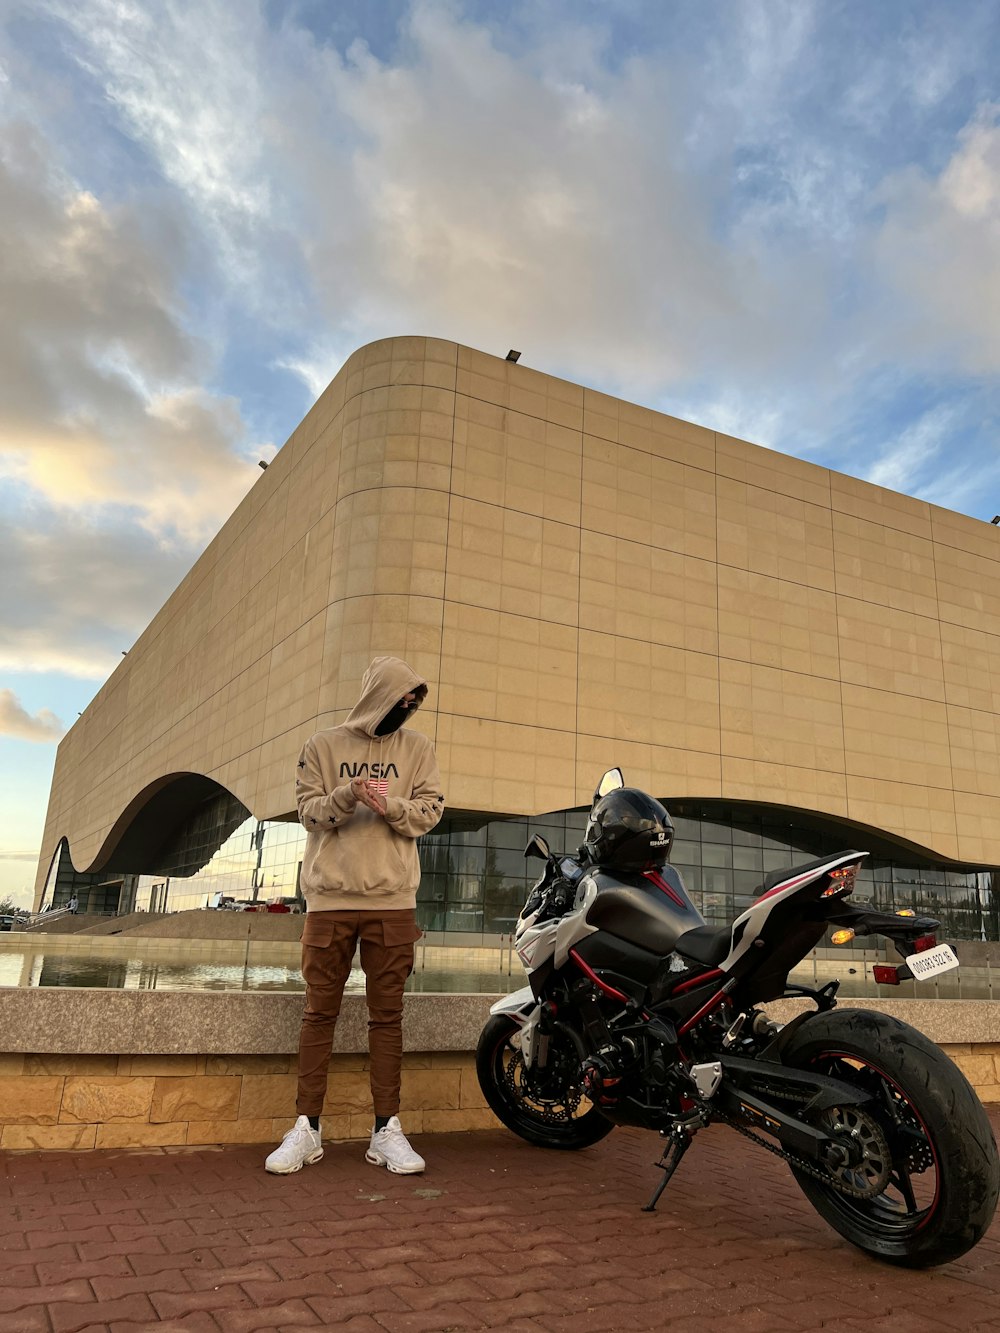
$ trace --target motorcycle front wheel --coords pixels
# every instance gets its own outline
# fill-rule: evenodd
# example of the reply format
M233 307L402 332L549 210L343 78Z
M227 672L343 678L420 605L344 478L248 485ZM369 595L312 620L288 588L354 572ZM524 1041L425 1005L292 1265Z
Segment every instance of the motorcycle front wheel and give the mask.
M821 1118L822 1126L855 1146L851 1163L831 1172L841 1188L792 1168L800 1187L821 1216L846 1239L882 1261L920 1269L951 1261L971 1249L984 1235L993 1218L1000 1188L1000 1164L991 1127L980 1100L959 1070L938 1047L910 1026L877 1012L845 1009L818 1015L803 1024L782 1055L785 1065L812 1070L844 1081L871 1094L870 1102L827 1110Z
M494 1015L486 1022L477 1047L476 1063L479 1082L488 1105L505 1126L533 1145L552 1149L577 1150L594 1144L611 1132L613 1126L584 1097L578 1076L579 1060L570 1042L556 1038L550 1041L545 1071L528 1076L519 1047L520 1027L506 1015Z

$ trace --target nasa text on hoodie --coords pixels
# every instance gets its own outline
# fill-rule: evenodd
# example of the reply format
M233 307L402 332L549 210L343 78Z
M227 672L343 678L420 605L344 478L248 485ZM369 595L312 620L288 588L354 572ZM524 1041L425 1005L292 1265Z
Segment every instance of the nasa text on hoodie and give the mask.
M306 743L299 757L296 780L296 799L300 821L308 832L300 879L308 910L397 910L414 907L421 874L415 839L438 824L445 806L434 748L427 737L399 726L381 737L376 731L407 693L417 694L417 705L427 693L427 683L401 659L381 656L373 661L363 677L360 699L342 725L315 733ZM356 776L368 780L386 803L385 818L356 801L350 783Z

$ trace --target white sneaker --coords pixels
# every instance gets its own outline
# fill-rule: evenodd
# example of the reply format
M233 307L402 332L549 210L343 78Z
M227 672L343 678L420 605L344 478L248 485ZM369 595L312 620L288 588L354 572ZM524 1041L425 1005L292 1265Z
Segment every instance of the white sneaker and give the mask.
M380 1130L373 1130L369 1148L365 1155L366 1161L372 1164L386 1167L391 1173L402 1174L415 1174L425 1171L425 1161L411 1146L403 1133L398 1117L394 1116L389 1119L387 1126Z
M266 1158L265 1168L268 1172L278 1174L288 1174L300 1171L303 1165L318 1162L323 1156L320 1131L311 1129L308 1117L300 1115L293 1126L285 1135L280 1145Z

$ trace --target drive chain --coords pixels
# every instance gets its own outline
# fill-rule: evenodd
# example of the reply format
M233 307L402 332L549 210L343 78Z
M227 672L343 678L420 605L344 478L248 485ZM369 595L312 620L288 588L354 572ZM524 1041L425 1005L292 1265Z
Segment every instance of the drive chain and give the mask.
M797 1169L843 1194L857 1198L867 1198L872 1197L868 1192L854 1188L836 1179L827 1171L821 1170L808 1161L779 1147L751 1130L734 1118L713 1107L711 1111L713 1118L720 1120L736 1130L737 1132Z

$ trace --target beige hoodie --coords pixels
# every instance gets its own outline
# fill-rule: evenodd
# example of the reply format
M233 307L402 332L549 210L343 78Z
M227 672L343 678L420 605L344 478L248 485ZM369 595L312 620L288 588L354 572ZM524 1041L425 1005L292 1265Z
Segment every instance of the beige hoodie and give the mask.
M297 764L296 794L299 819L308 832L300 881L308 910L396 910L414 907L420 878L420 868L415 839L435 827L444 812L444 798L432 742L422 735L399 728L379 738L377 728L407 692L416 692L418 704L427 694L427 683L402 660L388 656L374 659L363 678L361 697L343 725L315 733L305 744ZM384 818L357 801L350 788L353 776L372 780L387 804Z

